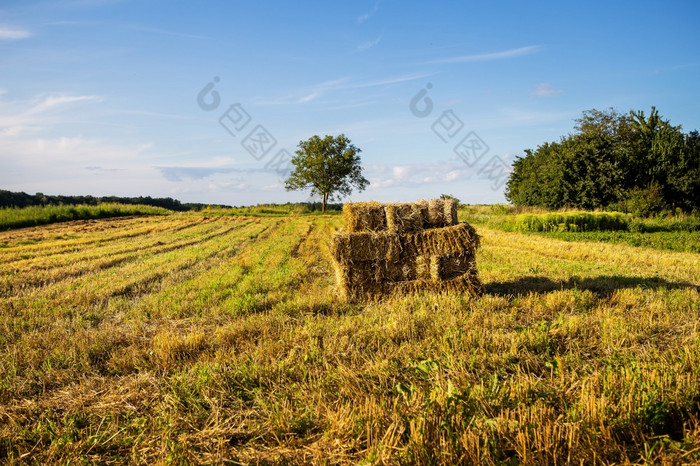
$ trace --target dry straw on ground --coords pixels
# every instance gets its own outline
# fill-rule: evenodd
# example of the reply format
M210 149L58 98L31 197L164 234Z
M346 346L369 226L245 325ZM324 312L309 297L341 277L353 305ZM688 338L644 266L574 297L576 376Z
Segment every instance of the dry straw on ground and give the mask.
M456 202L452 200L432 200L413 203L382 204L377 202L357 203L346 203L343 210L347 232L338 232L332 239L331 249L338 285L343 295L349 300L365 300L425 290L445 291L450 290L466 292L474 296L482 294L483 288L478 278L474 254L479 246L479 237L470 225L457 222Z

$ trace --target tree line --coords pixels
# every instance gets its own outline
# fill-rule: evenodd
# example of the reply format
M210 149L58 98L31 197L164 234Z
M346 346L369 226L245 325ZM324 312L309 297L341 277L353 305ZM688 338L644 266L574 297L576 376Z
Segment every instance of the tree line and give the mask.
M0 190L0 208L57 205L97 205L101 203L115 203L135 205L138 204L159 207L175 211L179 211L200 210L209 204L189 203L182 203L181 201L171 198L153 198L149 196L129 197L107 196L101 197L97 197L89 195L83 196L47 195L41 193L37 193L33 195L22 192L13 192L5 190Z
M571 207L588 209L605 208L647 215L667 209L680 209L688 212L700 209L700 136L696 130L687 133L660 116L653 106L648 116L642 111L632 111L623 115L612 109L601 111L595 109L584 111L582 117L576 120L574 132L554 142L546 142L533 151L528 149L523 157L517 157L505 189L506 198L515 205L554 208Z
M97 205L101 203L115 203L133 205L145 205L159 207L174 211L198 211L207 207L232 208L232 206L220 204L184 203L174 198L153 198L149 196L129 197L108 196L98 197L87 195L82 196L48 195L37 193L33 195L22 192L13 192L5 190L0 190L0 208L22 207L56 205ZM327 210L342 211L342 203L328 203L324 206L322 202L312 202L288 202L284 204L258 204L257 207L285 207L290 211L295 207L299 207L308 212Z

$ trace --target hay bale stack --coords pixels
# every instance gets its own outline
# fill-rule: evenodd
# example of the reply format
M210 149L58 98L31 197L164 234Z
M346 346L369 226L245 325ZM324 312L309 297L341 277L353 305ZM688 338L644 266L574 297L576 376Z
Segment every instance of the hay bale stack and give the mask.
M431 200L414 203L382 204L377 202L359 203L346 203L343 210L347 231L335 234L332 239L331 250L338 283L341 293L350 300L367 300L389 295L409 293L422 290L450 290L464 292L477 296L483 293L483 288L478 278L475 260L475 254L479 244L479 237L470 225L457 222L456 202L452 200Z

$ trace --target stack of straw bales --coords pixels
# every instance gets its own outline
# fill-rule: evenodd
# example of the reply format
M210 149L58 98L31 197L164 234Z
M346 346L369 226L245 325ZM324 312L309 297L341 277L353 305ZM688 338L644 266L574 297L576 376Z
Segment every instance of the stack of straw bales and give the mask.
M452 200L432 200L414 203L382 204L377 202L345 203L343 210L345 228L332 237L331 250L339 287L343 295L349 300L367 300L389 295L402 294L423 290L451 290L467 292L474 296L482 294L483 288L478 278L474 254L479 246L479 237L470 225L457 222L456 202Z

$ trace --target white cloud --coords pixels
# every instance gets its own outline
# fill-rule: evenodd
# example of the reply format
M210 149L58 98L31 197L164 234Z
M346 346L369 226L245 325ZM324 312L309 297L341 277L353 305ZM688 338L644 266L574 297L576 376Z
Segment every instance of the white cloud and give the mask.
M49 96L45 98L39 103L34 106L26 112L30 115L44 112L58 106L77 102L88 101L98 102L102 100L99 96L90 95L76 96L63 95L61 96Z
M299 97L298 103L304 103L312 101L319 97L322 93L322 92L319 88L319 90L311 92L311 93L300 98Z
M542 83L539 83L536 87L532 92L533 95L540 97L549 97L562 94L564 92L561 90L552 88L551 84L546 82Z
M219 191L241 191L248 190L251 188L249 184L242 182L233 181L235 182L210 182L208 185L209 190L214 192Z
M483 54L476 54L456 56L433 60L423 63L426 64L446 64L472 62L490 61L508 59L531 54L542 48L538 45L533 45L502 51Z
M56 95L45 97L32 99L27 101L18 101L2 102L2 106L0 106L0 137L16 137L22 134L34 132L44 127L49 126L59 121L57 115L52 116L48 112L51 110L59 110L64 106L78 102L98 102L102 100L101 97L92 95L74 96L66 95Z
M355 51L358 52L362 52L370 49L378 45L380 42L383 36L380 36L376 38L376 39L364 42L357 47Z
M283 190L284 186L282 183L273 183L275 184L271 184L263 186L262 189L264 191L279 191Z
M456 180L460 178L461 172L460 174L460 170L452 170L445 174L445 181L451 182Z
M101 166L120 165L126 162L139 159L151 146L150 144L140 144L128 146L113 145L97 139L91 139L79 137L64 137L51 138L29 138L23 139L7 137L0 139L0 148L4 156L9 158L3 162L16 165L41 167L47 169L58 167L72 168L97 165Z
M357 17L357 21L358 23L362 23L369 19L369 18L377 12L379 8L380 0L377 0L370 11Z
M27 38L32 37L32 33L26 30L4 26L0 26L0 40L14 40L23 39Z
M381 165L374 165L368 166L366 172L370 182L370 189L394 187L413 187L437 184L453 183L469 179L475 174L473 169L459 162L447 162L443 163L423 164L406 164L389 166Z

